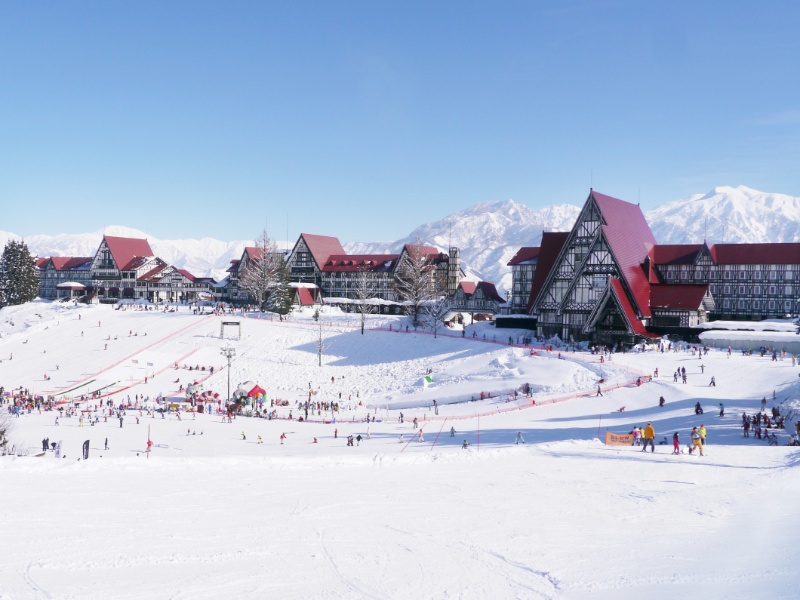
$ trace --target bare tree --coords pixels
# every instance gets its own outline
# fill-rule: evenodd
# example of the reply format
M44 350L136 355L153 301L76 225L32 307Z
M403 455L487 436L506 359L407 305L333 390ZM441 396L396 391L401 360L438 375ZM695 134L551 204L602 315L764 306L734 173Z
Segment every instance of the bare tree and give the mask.
M324 325L320 308L318 307L314 313L314 317L318 325L318 337L315 343L318 355L318 366L322 367L322 358L325 351L329 346L330 344L326 342L326 337L324 329Z
M357 306L357 310L360 315L361 327L361 334L364 335L365 327L367 316L373 312L375 308L374 304L369 301L375 298L375 288L371 274L366 268L359 270L356 274L354 282L354 293L358 302Z
M256 300L261 310L264 310L271 291L277 285L283 260L276 243L270 239L265 228L260 235L253 246L246 254L246 261L240 279L240 287Z
M424 305L422 309L428 326L430 327L434 334L435 339L439 328L443 323L445 317L451 309L451 299L447 292L447 286L446 275L434 276L434 292L429 300Z
M398 295L404 303L406 312L411 318L415 329L419 324L422 308L433 297L433 279L435 266L431 264L430 257L426 251L427 249L419 244L407 245L401 255L395 273L395 288Z

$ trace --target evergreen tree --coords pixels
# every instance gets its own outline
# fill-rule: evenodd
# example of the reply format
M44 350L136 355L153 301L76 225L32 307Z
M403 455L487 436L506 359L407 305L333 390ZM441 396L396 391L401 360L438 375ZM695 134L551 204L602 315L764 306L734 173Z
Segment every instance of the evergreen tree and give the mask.
M270 296L270 309L282 315L285 315L292 311L293 295L293 289L289 286L290 280L290 276L288 264L282 259L277 276L277 283Z
M39 275L33 259L25 242L10 240L5 246L0 264L0 287L3 293L0 299L7 305L17 305L34 300L38 296L39 288Z

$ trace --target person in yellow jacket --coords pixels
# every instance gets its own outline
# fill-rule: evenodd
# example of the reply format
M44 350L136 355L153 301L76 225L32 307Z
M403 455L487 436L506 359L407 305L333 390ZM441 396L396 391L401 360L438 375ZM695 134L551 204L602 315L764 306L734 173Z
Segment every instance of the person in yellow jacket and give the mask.
M703 447L705 445L705 441L707 433L706 429L702 423L699 429L698 428L698 433L700 437L700 443Z
M693 450L698 450L700 455L703 456L703 446L701 442L700 434L697 427L694 427L691 434L692 443L692 447L690 451Z
M650 445L652 454L654 451L654 445L655 431L651 423L649 421L644 429L643 438L644 443L643 445L642 452L646 451L648 444Z

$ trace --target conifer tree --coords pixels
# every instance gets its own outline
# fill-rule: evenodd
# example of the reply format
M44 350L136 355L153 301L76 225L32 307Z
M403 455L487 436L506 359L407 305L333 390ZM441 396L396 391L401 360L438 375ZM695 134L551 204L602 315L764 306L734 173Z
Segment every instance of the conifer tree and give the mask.
M290 276L288 264L282 259L277 276L277 284L270 296L270 303L271 309L281 315L285 315L291 312L293 299L292 294L292 289L289 284L290 282Z
M2 292L0 299L5 305L17 305L34 300L38 296L39 288L39 275L33 259L25 241L9 240L5 247L0 262L0 288Z

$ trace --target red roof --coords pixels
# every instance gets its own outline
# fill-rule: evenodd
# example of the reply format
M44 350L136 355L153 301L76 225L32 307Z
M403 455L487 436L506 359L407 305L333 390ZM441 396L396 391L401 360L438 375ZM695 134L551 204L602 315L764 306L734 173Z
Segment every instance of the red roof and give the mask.
M315 304L315 300L319 295L319 288L297 287L299 288L295 288L297 303L302 306L310 306Z
M45 267L49 259L45 258L36 258L34 262L34 264L36 267L41 269Z
M75 269L93 262L93 257L52 257L48 260L53 264L54 269L58 271ZM47 260L46 258L41 260Z
M705 244L666 244L664 245L656 245L653 249L652 255L654 264L658 265L673 264L694 264L699 253L703 248Z
M471 296L475 291L477 287L477 283L470 281L460 281L459 286L467 297Z
M411 254L416 254L420 256L426 256L430 259L438 257L440 253L438 249L434 247L418 244L404 244L403 250Z
M637 305L643 316L649 316L649 292L650 286L647 275L642 267L644 259L656 244L654 237L639 206L591 190L590 196L594 198L601 212L604 222L601 228L621 270L621 274L630 290Z
M661 308L688 309L695 310L700 307L709 288L709 285L651 285L650 304L651 308Z
M539 255L540 247L524 247L520 248L511 260L507 264L507 266L511 266L526 263L531 263L535 261Z
M539 254L537 260L537 266L533 277L530 294L527 307L527 311L530 313L534 303L546 280L561 250L569 235L569 232L543 232L542 237Z
M616 299L625 319L629 325L634 334L645 336L650 336L641 320L638 319L635 311L630 303L621 281L619 278L614 278L610 279L610 291Z
M104 236L103 238L106 243L119 270L129 270L125 268L136 257L153 257L154 253L146 239L117 237L113 236Z
M710 250L715 263L719 265L762 264L800 264L800 243L761 243L757 244L715 244Z
M191 274L188 270L182 269L176 269L176 271L182 275L187 279L192 282L196 281L196 280L195 276Z
M235 272L238 270L239 262L240 264L240 259L235 259L230 261L231 265L226 271L227 272Z
M300 237L304 240L318 268L321 269L329 259L330 255L342 255L347 254L339 241L336 237L307 234L303 233Z
M168 265L165 263L160 263L154 268L144 274L137 279L143 281L149 281L153 279L157 275L161 273Z
M480 281L482 282L478 282L477 286L481 291L484 298L502 303L507 302L498 293L496 289L495 284L492 282Z
M345 254L339 255L330 255L321 270L325 272L350 272L363 270L366 271L379 270L383 268L388 268L389 264L400 256L396 254L349 255Z

